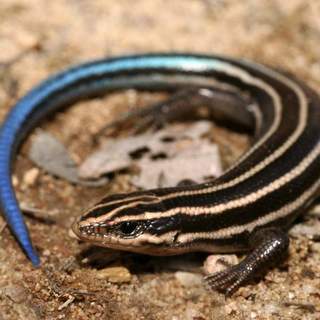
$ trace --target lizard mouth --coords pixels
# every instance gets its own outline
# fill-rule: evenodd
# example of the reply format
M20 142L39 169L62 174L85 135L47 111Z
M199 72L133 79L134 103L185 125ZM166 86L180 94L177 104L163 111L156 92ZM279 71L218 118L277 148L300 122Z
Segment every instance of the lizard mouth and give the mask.
M109 229L107 224L91 223L87 223L85 224L78 220L72 225L72 230L78 239L83 240L92 240L100 238L102 238L108 234L108 229Z

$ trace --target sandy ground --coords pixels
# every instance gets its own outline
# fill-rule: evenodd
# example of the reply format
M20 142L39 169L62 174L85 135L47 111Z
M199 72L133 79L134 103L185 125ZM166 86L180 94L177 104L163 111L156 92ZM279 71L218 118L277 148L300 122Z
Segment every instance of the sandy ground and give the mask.
M169 319L173 320L236 319L320 319L319 243L302 237L292 237L289 259L280 267L269 272L264 279L240 289L233 297L226 299L221 295L207 291L200 284L189 285L178 281L175 269L181 262L167 258L151 258L142 256L120 255L112 264L118 274L122 272L122 278L110 281L108 259L87 263L88 257L94 250L70 238L68 230L74 218L104 193L130 190L126 176L119 177L106 187L97 189L74 186L37 170L27 156L30 138L21 151L15 166L14 181L20 201L27 205L41 209L55 222L51 225L32 218L26 218L35 245L41 255L42 267L35 270L24 256L7 228L2 228L0 243L0 319ZM296 0L285 1L180 0L117 0L61 0L57 1L31 0L0 0L0 115L2 119L17 99L40 80L64 67L94 58L122 54L164 51L183 51L244 57L288 70L308 82L314 88L320 92L320 2ZM76 105L50 119L41 126L63 141L78 162L93 150L92 136L106 122L127 108L132 101L130 93L125 93ZM245 150L244 138L217 128L215 132L224 138L217 138L224 156L229 158L236 155L239 148ZM151 99L149 94L138 96L133 103L137 105ZM204 256L194 258L201 262ZM0 226L5 224L0 217Z

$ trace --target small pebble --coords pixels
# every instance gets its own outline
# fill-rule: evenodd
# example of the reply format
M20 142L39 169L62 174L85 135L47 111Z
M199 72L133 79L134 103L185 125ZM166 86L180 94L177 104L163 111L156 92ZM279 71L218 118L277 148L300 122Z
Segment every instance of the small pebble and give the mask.
M15 175L13 175L12 178L12 183L14 187L17 187L19 183L19 180L17 176Z
M107 268L97 271L97 278L100 279L105 279L113 283L121 283L130 282L132 277L132 276L128 269L122 266L118 267L111 267Z
M295 294L293 292L289 292L288 294L288 298L291 299L295 298Z
M28 186L34 186L38 178L39 174L40 173L38 168L32 168L25 173L23 177L23 183Z
M202 276L198 274L191 273L189 272L179 271L175 273L175 275L176 279L180 282L179 283L186 287L191 287L202 284Z
M51 254L50 250L46 249L43 251L43 256L46 256L47 257L51 255Z
M311 251L318 254L319 252L320 254L320 243L318 242L315 242L311 243Z
M229 315L234 312L234 311L238 309L238 305L237 307L236 302L231 302L225 305L225 312L228 316Z
M238 263L238 257L235 255L212 255L208 256L204 263L204 270L206 274L210 274L214 273L219 272L226 269L228 264L229 265L234 265Z
M38 283L36 283L34 289L35 292L39 292L41 289L41 285Z

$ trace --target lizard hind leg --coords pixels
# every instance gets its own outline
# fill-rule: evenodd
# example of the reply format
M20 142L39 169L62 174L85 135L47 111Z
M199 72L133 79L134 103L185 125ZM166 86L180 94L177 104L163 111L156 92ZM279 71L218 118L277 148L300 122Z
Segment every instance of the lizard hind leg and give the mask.
M220 121L233 124L238 127L246 131L254 129L254 116L249 106L251 102L237 93L216 88L211 87L209 88L189 88L180 90L176 92L169 98L163 101L146 106L142 108L136 109L124 114L119 118L103 127L96 135L95 139L106 131L113 130L118 130L129 123L134 124L134 132L140 132L150 126L158 128L163 126L167 123L177 120L186 119L194 119L198 118L195 111L200 107L204 107L208 109L208 117Z

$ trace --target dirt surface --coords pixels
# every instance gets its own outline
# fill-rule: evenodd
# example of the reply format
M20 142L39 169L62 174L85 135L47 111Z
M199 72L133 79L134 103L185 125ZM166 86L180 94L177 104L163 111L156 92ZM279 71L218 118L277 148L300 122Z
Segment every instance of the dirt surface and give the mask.
M86 188L72 185L39 171L27 157L31 136L23 147L15 165L14 182L19 200L25 205L43 210L37 218L25 217L34 243L41 256L42 266L34 270L7 228L1 228L0 243L0 319L168 319L172 320L237 319L320 319L320 243L301 236L292 237L289 259L280 267L271 271L261 280L242 288L231 298L207 291L196 281L182 281L176 270L186 269L196 275L201 271L200 265L206 256L186 256L184 265L178 258L153 258L136 255L111 255L79 243L69 236L68 230L75 217L106 193L132 190L125 175L117 177L107 186L100 188ZM320 92L320 5L319 1L293 0L289 1L273 0L264 1L200 0L179 1L175 0L117 0L70 0L49 1L33 0L0 0L0 114L1 120L19 97L39 81L49 75L70 65L91 59L122 54L164 51L183 51L244 57L287 70L308 82L314 88ZM43 124L42 128L52 133L64 143L78 162L95 149L92 137L103 125L130 107L146 104L156 99L153 94L128 92L77 104ZM219 144L224 162L229 165L247 146L247 138L217 127L211 135ZM309 216L304 223L317 218ZM0 226L4 226L4 220L0 217Z

